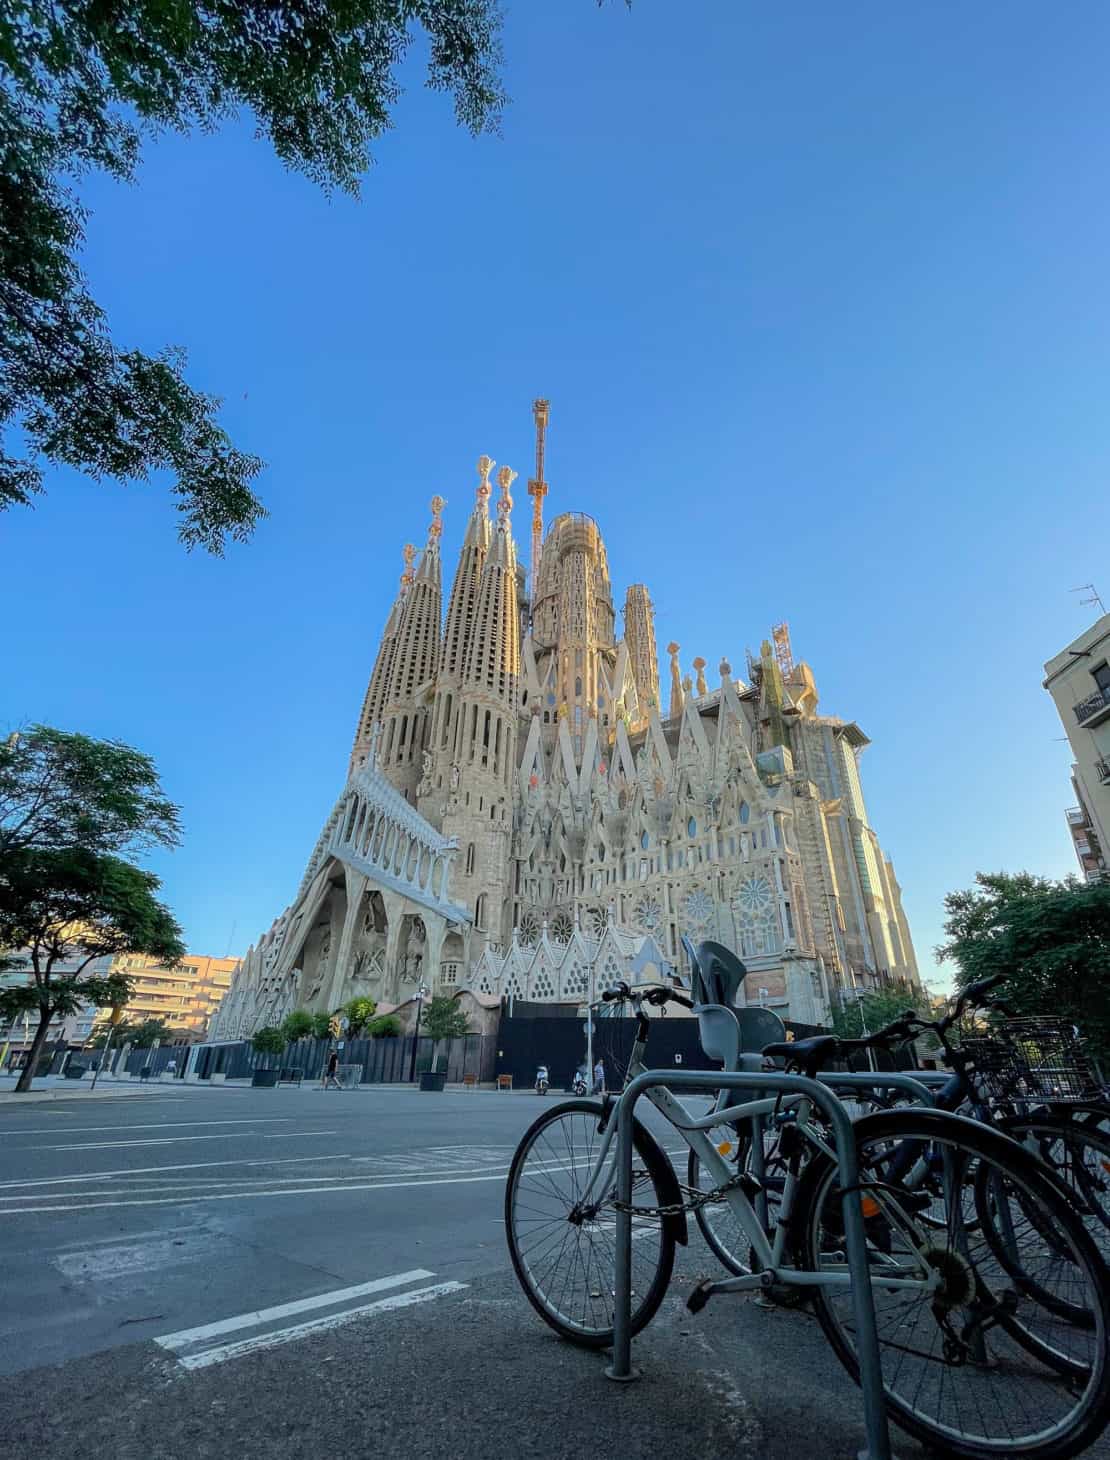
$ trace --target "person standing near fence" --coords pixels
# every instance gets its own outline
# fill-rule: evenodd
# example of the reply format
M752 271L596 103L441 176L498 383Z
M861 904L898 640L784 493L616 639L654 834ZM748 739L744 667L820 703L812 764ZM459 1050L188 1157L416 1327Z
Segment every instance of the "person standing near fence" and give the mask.
M332 1087L339 1089L343 1088L337 1078L337 1072L339 1061L337 1051L333 1049L328 1056L322 1087L326 1089Z
M605 1092L605 1071L602 1058L599 1056L595 1065L593 1074L594 1080L593 1093L597 1094Z

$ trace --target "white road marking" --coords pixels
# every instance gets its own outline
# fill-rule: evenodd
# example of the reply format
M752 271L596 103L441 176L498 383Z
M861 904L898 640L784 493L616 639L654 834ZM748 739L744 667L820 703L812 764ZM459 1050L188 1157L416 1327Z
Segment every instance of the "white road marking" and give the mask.
M160 1129L174 1127L190 1127L266 1123L289 1123L293 1117L261 1117L218 1120L178 1121L135 1124L126 1125L125 1130ZM15 1135L48 1134L55 1135L59 1134L94 1133L108 1131L118 1131L122 1128L118 1122L112 1125L80 1128L66 1127L60 1130L58 1127L14 1130L6 1133Z
M473 1175L394 1181L381 1181L339 1186L309 1186L286 1190L273 1190L238 1192L191 1196L181 1194L168 1198L146 1198L139 1200L126 1199L100 1202L82 1202L69 1205L0 1208L0 1215L22 1215L49 1212L62 1213L79 1210L135 1206L174 1205L225 1200L242 1200L263 1197L298 1196L304 1194L371 1191L495 1181L505 1181L506 1172L500 1171L491 1175ZM550 1170L573 1169L570 1167L549 1167Z
M467 1284L451 1281L400 1294L325 1317L248 1339L179 1357L178 1362L182 1367L192 1370L206 1367L254 1352L286 1344L311 1334L337 1328L363 1316L385 1312L429 1301L466 1288Z
M215 1244L213 1237L194 1234L106 1246L101 1245L60 1254L51 1259L54 1266L68 1278L97 1282L116 1282L121 1276L163 1270L168 1267L196 1261L207 1257Z
M34 1187L102 1180L116 1176L150 1175L155 1173L180 1171L227 1166L246 1167L259 1165L266 1166L349 1159L350 1153L271 1159L237 1159L167 1165L148 1168L121 1168L105 1172L81 1173L58 1177L11 1181L0 1183L0 1189Z
M391 1288L398 1287L435 1276L430 1270L418 1269L323 1293L158 1337L154 1341L167 1350L173 1351L188 1347L198 1341L257 1326L275 1320L320 1308L333 1306Z
M158 1139L147 1139L132 1141L123 1140L110 1142L62 1144L26 1149L31 1150L89 1150L109 1148L131 1147L214 1140L229 1140L240 1136L257 1134L248 1132L223 1132L218 1134ZM338 1132L332 1131L291 1132L261 1135L262 1139L297 1138L303 1135L330 1135Z

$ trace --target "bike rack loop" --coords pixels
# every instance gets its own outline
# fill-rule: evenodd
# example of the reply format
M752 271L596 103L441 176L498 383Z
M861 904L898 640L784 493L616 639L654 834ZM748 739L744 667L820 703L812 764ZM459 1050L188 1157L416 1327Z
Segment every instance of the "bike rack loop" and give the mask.
M815 1079L784 1073L647 1070L636 1077L623 1092L618 1105L617 1158L618 1204L616 1216L613 1362L605 1376L622 1382L636 1378L631 1366L631 1226L633 1109L638 1098L651 1087L664 1086L674 1091L712 1093L726 1088L806 1095L830 1117L842 1185L851 1189L842 1205L863 1401L867 1450L861 1453L861 1460L892 1460L886 1413L881 1366L861 1204L858 1166L852 1124L838 1097ZM714 1112L705 1118L708 1128L713 1122Z
M849 1089L884 1088L899 1089L910 1094L923 1105L936 1106L935 1095L919 1077L893 1072L861 1072L857 1073L829 1071L818 1076L819 1081L834 1089L842 1087Z

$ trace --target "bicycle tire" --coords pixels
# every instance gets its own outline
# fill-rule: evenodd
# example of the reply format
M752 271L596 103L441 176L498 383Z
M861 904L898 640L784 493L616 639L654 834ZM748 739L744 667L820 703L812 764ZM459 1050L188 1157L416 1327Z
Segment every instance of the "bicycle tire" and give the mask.
M613 1343L612 1288L616 1243L604 1224L595 1220L575 1225L568 1220L591 1164L594 1140L585 1140L581 1160L576 1161L573 1128L579 1125L584 1138L590 1130L599 1138L604 1109L602 1102L578 1099L549 1108L535 1120L522 1137L511 1163L505 1194L505 1226L512 1266L527 1298L540 1317L562 1337L582 1347L600 1349ZM639 1333L657 1312L671 1279L676 1243L666 1221L659 1220L655 1242L635 1240L651 1225L643 1221L633 1235L633 1294L631 1333ZM646 1130L634 1124L633 1204L641 1206L663 1206L665 1198L657 1162L663 1158ZM579 1322L558 1306L567 1302L568 1284L580 1274L589 1290ZM615 1135L598 1190L605 1190L600 1208L610 1208L615 1195ZM524 1188L530 1156L543 1138L549 1155L539 1157L532 1171L543 1179L531 1190ZM556 1265L572 1275L562 1281L558 1303L551 1292ZM572 1173L564 1191L556 1178L564 1169ZM554 1140L548 1129L556 1124L565 1127ZM539 1203L531 1217L524 1214L532 1200ZM583 1261L582 1242L589 1242L591 1250ZM578 1235L567 1253L567 1243L572 1232ZM593 1251L594 1239L602 1254L599 1261ZM560 1250L551 1253L562 1232ZM535 1230L523 1230L529 1221Z
M1069 1198L1105 1263L1110 1247L1110 1155L1110 1135L1086 1122L1035 1115L1009 1117L1000 1128L1048 1168L1053 1180ZM1025 1274L993 1222L986 1234L996 1249L995 1255L1015 1280L1028 1288L1029 1295L1067 1321L1088 1324L1090 1315L1060 1301ZM1062 1166L1051 1150L1059 1142L1065 1147L1066 1158ZM977 1181L977 1204L988 1202L988 1192L979 1190L981 1179ZM1093 1152L1090 1170L1083 1152ZM1053 1240L1050 1232L1044 1239Z
M862 1181L883 1169L878 1156L909 1140L956 1152L964 1163L988 1164L1030 1203L1038 1203L1085 1280L1092 1320L1089 1334L1063 1323L1059 1328L1087 1357L1066 1380L1057 1366L1042 1360L1023 1343L1035 1318L1051 1328L1052 1320L1032 1304L1023 1315L1021 1336L999 1316L1008 1309L985 1236L941 1250L929 1245L930 1228L915 1225L911 1202L902 1207L897 1186L870 1185L877 1214L867 1222L869 1249L876 1267L892 1260L881 1239L907 1229L909 1256L944 1275L936 1294L921 1293L923 1328L909 1324L906 1292L874 1287L886 1402L891 1419L915 1438L965 1460L985 1460L1007 1454L1026 1460L1067 1460L1094 1443L1110 1419L1110 1301L1103 1264L1085 1229L1035 1159L1009 1139L982 1125L945 1113L907 1108L865 1118L854 1126ZM804 1170L795 1215L795 1261L810 1272L835 1265L828 1247L826 1214L840 1210L835 1161L818 1153ZM848 1287L814 1287L814 1311L837 1357L858 1383L859 1367L853 1339ZM990 1321L970 1322L961 1330L966 1350L968 1332L976 1326L983 1356L950 1356L948 1336L937 1349L937 1335L955 1331L965 1312L984 1313L993 1305ZM1070 1405L1065 1415L1050 1423L1036 1412L1038 1406ZM908 1356L933 1365L911 1391L915 1371L905 1363ZM1027 1434L1000 1433L1005 1424L1027 1424ZM990 1420L981 1405L984 1394L990 1397ZM937 1414L925 1412L934 1395ZM997 1352L985 1351L986 1334ZM887 1219L893 1206L898 1222Z

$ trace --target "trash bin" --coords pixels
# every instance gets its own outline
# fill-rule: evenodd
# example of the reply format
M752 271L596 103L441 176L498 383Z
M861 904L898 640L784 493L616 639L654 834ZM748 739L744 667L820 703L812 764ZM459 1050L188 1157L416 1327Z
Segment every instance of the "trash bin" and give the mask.
M446 1071L426 1071L421 1073L418 1088L422 1091L441 1092L445 1089L446 1079Z
M85 1066L69 1064L65 1069L64 1073L64 1077L68 1079L79 1079L83 1078L85 1071Z
M149 1080L152 1073L152 1066L146 1065L142 1067L140 1074L140 1080L142 1081Z
M252 1077L252 1087L276 1087L278 1081L279 1071L271 1069L269 1070L254 1070Z
M304 1072L303 1067L283 1067L280 1072L280 1083L294 1083L300 1085L303 1080Z

